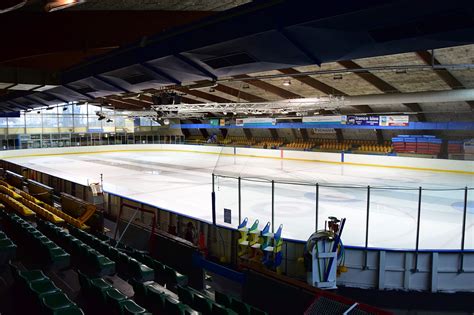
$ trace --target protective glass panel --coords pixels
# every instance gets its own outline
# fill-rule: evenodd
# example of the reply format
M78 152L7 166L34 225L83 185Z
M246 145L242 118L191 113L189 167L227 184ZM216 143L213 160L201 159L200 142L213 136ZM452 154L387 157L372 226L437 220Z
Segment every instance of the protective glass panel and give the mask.
M282 235L286 238L300 240L307 240L311 234L315 232L316 210L316 187L311 185L299 185L275 183L275 222L274 231L276 231L280 225L283 225Z
M271 222L272 212L272 199L271 182L266 181L248 180L242 179L241 184L242 212L242 219L248 216L248 225L250 226L257 220L259 220L259 228L262 229L267 222Z
M236 227L239 225L238 208L238 179L234 178L229 178L216 176L215 179L216 207L216 218L217 224L229 227ZM228 223L230 218L231 223Z
M420 234L419 249L461 249L461 243L462 228L464 205L464 190L450 190L446 191L436 190L423 190L422 195L422 201L420 227Z
M324 222L331 216L339 219L346 218L346 222L344 228L342 236L342 240L344 244L356 246L362 246L365 241L365 217L367 205L367 191L363 188L348 188L337 186L320 186L319 191L319 215L320 227L324 227Z
M417 214L418 204L418 192L417 188L408 190L384 189L377 189L372 187L370 195L369 234L368 247L386 248L415 249L416 239ZM365 232L365 226L366 212L361 216L361 229Z

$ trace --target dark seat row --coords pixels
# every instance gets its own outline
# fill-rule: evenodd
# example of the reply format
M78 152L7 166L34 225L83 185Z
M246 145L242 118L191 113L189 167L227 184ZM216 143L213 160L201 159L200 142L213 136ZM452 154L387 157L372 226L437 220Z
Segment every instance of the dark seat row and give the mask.
M155 276L154 280L161 285L165 285L169 289L176 292L176 291L178 285L185 286L188 284L188 277L180 273L171 267L160 262L149 255L139 251L135 251L131 253L134 258L148 266L152 268L155 272Z
M127 254L140 262L154 270L154 280L161 285L165 285L169 289L176 292L177 285L187 285L188 281L188 277L182 274L173 268L153 258L148 254L118 242L104 234L94 235L95 239L94 243L100 247L104 246L103 243L111 245L120 251ZM112 251L112 255L117 252Z
M71 253L74 266L90 275L96 276L113 275L116 271L116 266L115 262L109 259L94 249L61 228L49 222L37 219L37 223L39 228L46 234Z
M132 278L141 281L148 281L154 279L154 270L146 265L129 256L125 253L112 246L108 243L99 239L95 236L91 234L76 228L70 226L70 232L85 243L91 246L117 264L117 270L121 277L128 279Z
M29 257L34 257L35 262L52 267L52 268L61 269L67 268L70 264L70 255L44 235L29 223L21 218L17 215L0 210L0 214L5 220L15 240L24 245L24 248L27 252Z
M220 304L210 299L200 292L189 287L178 286L178 295L181 302L186 304L190 306L204 315L235 315L240 314L231 308Z
M163 287L152 281L146 282L139 282L132 279L129 281L134 290L134 300L143 305L155 315L160 315L164 314L169 315L196 315L200 314L198 311L187 305L180 300L173 296L174 294Z
M29 309L33 313L39 313L57 315L84 315L83 311L73 302L68 297L64 292L60 289L40 270L32 270L20 271L15 265L10 264L15 281L15 290L24 297L23 301L24 307Z
M2 231L0 229L0 271L4 269L4 266L6 266L8 261L14 258L15 256L17 247L13 241L9 239L7 235Z
M111 313L123 315L134 314L149 314L146 309L139 305L115 288L102 278L90 278L79 270L78 272L79 280L81 287L81 292L85 295L93 299L98 303L97 308L104 308L104 313Z
M248 304L240 300L222 293L215 291L215 299L216 303L220 304L226 307L230 308L236 312L240 315L263 315L267 313Z

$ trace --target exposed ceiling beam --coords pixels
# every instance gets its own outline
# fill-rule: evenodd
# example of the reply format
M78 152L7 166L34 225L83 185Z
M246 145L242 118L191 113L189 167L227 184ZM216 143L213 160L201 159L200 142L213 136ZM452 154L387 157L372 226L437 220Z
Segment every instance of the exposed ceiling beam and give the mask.
M131 102L129 102L133 100L124 100L116 98L104 98L105 101L113 106L117 106L117 104L119 105L121 109L135 109L139 108L141 109L144 107L143 104L139 105L137 103Z
M292 78L303 83L307 85L328 95L345 96L349 96L346 93L328 85L316 79L309 76L297 76ZM362 112L368 113L375 112L370 106L366 105L355 105L351 106ZM282 73L291 75L300 73L295 69L291 68L278 70Z
M261 80L255 79L250 79L245 81L247 83L261 89L285 99L300 98L302 98L302 96L284 89L271 84ZM238 79L247 78L251 78L250 76L246 75L238 75L234 77Z
M309 76L296 76L292 78L303 83L307 85L328 95L345 96L347 96L347 94L322 82ZM290 68L278 70L282 73L290 75L298 74L299 72L298 70L291 68Z
M466 87L455 77L446 69L433 69L438 76L452 89L465 89ZM419 51L415 53L425 64L433 66L434 65L439 65L441 64L430 52L426 51ZM473 111L474 109L474 101L468 101L466 102Z
M213 94L207 93L197 90L186 90L182 89L181 91L187 94L203 99L213 102L220 103L233 103L233 101L224 98Z
M260 97L231 87L220 84L218 84L214 89L221 92L226 94L231 95L239 99L240 99L251 102L263 102L268 101L265 99Z
M401 91L387 82L381 79L372 73L368 71L363 71L359 72L355 72L355 74L384 93L400 93ZM418 121L426 121L426 116L421 112L423 111L421 107L418 103L404 103L404 105L412 111L418 112L417 117ZM346 61L339 61L338 63L342 66L348 69L362 69L362 67L353 61L350 60Z
M368 71L364 71L360 72L356 72L355 74L381 91L385 93L389 93L400 92L397 89L385 81ZM361 69L363 68L356 63L351 60L346 60L348 61L339 61L338 64L339 64L345 68L350 69Z
M113 100L124 103L129 104L135 107L141 108L141 109L150 107L150 104L147 103L140 100L130 99L125 99L114 96L107 98L107 100Z

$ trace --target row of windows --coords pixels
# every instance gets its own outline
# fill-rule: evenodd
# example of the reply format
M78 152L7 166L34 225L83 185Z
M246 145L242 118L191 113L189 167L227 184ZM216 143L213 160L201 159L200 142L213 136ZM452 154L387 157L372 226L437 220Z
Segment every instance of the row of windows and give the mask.
M149 118L139 118L135 119L126 117L126 113L116 113L112 110L103 109L97 106L91 105L68 105L63 107L57 107L50 110L41 110L21 113L20 117L16 118L0 118L0 128L31 128L58 128L87 127L92 128L115 127L120 128L138 126L160 126ZM99 121L96 111L104 112L113 122L107 122L107 118Z

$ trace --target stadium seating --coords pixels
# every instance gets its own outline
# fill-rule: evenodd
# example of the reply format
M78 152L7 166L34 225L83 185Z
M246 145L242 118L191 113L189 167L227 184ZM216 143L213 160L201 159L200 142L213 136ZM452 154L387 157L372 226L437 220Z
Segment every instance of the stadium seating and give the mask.
M25 306L33 310L37 309L41 310L40 313L47 314L71 314L84 314L82 310L65 294L40 270L28 270L22 271L16 266L14 264L10 264L12 273L15 280L15 290L25 297L25 302L29 303L31 300L31 304Z
M17 247L15 243L2 231L0 229L0 271L2 271L4 266L6 266L6 263L10 260L15 257Z
M309 150L312 148L316 145L316 141L314 140L308 140L306 141L304 140L299 139L289 143L285 146L287 148L299 150Z
M78 275L82 293L86 296L95 300L107 313L111 313L111 309L115 314L149 314L146 309L138 304L134 301L129 299L126 295L122 293L102 278L90 278L85 274L78 270Z
M100 239L93 235L71 226L69 228L71 234L79 239L116 263L119 274L126 279L133 278L142 281L154 280L154 270L115 248L110 244Z
M28 252L28 256L42 265L46 265L55 269L62 269L67 268L70 264L70 255L35 228L30 224L15 214L10 214L0 209L0 214L6 221L13 233L13 236L23 244Z
M40 229L64 248L72 255L73 264L78 268L84 270L89 274L99 276L115 274L115 263L77 238L51 223L37 219L38 226Z

